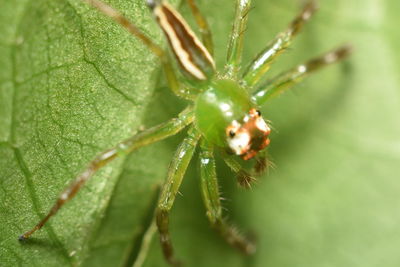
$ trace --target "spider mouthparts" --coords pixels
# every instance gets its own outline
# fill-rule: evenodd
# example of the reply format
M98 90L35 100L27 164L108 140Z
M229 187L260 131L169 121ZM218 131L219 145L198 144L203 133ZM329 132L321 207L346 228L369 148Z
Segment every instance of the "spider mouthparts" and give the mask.
M246 171L241 170L237 175L237 180L239 185L244 188L249 189L251 188L251 184L257 180L251 175L251 174Z

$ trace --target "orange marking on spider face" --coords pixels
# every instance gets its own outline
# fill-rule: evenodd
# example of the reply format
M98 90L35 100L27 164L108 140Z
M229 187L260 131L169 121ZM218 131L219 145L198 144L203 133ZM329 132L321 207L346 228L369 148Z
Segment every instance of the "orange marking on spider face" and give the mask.
M249 112L243 119L243 123L241 124L236 121L232 122L226 129L226 133L228 137L228 141L229 147L233 150L235 154L240 155L244 160L248 160L252 158L257 155L257 153L269 145L270 141L268 137L270 133L270 129L269 127L262 117L260 112L253 108Z

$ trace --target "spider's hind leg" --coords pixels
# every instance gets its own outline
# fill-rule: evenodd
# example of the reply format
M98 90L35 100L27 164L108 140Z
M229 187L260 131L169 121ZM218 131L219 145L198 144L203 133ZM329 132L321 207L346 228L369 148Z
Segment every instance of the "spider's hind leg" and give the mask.
M255 245L238 231L236 228L228 224L222 216L222 207L220 201L220 197L215 167L215 161L212 149L203 141L201 145L200 160L201 182L201 189L204 203L207 211L206 214L213 228L215 228L228 243L242 252L246 254L251 254L255 252Z

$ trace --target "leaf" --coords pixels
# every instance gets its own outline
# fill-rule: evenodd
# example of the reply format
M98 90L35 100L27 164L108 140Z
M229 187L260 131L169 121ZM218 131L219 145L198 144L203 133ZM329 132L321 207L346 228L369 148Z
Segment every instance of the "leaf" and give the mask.
M118 160L98 173L78 195L26 244L19 244L16 237L33 226L45 214L57 195L96 154L132 134L142 126L147 127L171 118L184 104L172 95L159 80L158 64L145 47L108 19L78 1L52 0L25 1L3 1L0 13L0 62L3 67L0 72L0 256L2 266L28 265L33 266L125 266L132 262L142 235L148 226L158 185L162 182L174 149L183 135L141 149L127 158ZM258 253L247 259L229 247L209 228L199 193L195 157L171 215L171 230L176 253L189 266L378 266L398 266L397 248L400 242L398 227L398 202L399 122L398 71L400 59L397 52L400 42L396 25L399 4L395 1L378 2L369 0L360 3L341 0L320 2L321 10L296 41L292 49L275 64L272 75L345 42L351 42L356 51L349 61L328 68L311 77L292 91L270 102L263 110L275 129L269 153L277 167L262 178L252 191L236 189L232 173L220 162L218 168L227 214L241 228L255 233L258 239ZM254 1L246 36L244 61L248 62L275 34L284 28L297 12L299 5L289 1L259 1ZM233 13L233 1L203 1L199 5L210 21L214 35L218 66L222 66ZM160 43L161 35L142 1L109 1L124 13ZM156 238L154 238L145 266L166 266ZM191 16L184 6L185 17Z
M108 216L103 216L119 176L123 175L123 158L103 169L72 202L27 244L18 244L17 236L30 228L42 218L51 206L61 190L80 172L95 155L134 133L143 123L142 118L148 103L153 97L153 91L159 75L158 65L145 47L119 27L90 7L78 1L15 1L6 3L1 25L9 35L2 38L5 66L2 76L2 120L1 167L2 171L1 188L1 222L4 227L0 230L1 241L0 250L2 262L10 266L20 263L29 263L34 266L62 264L71 265L82 263L91 252L97 229L103 220L107 221ZM163 177L152 179L158 169L138 180L132 193L135 197L137 217L128 233L124 233L128 243L142 233L142 218L148 214L149 202L156 191L154 187ZM126 3L115 6L122 10L131 10L136 22L150 35L160 41L160 33L152 21L144 4ZM149 167L141 166L140 170L144 171Z

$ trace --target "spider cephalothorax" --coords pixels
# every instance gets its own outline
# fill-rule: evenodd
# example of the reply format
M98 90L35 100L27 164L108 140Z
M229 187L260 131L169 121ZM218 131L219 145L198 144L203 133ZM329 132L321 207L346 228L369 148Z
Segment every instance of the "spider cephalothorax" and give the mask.
M270 128L261 115L260 111L253 108L245 115L241 122L234 120L226 129L226 133L228 141L229 146L236 155L240 155L244 160L250 159L257 155L257 153L265 148L269 145L270 141L268 137L270 133Z
M196 119L196 126L208 141L222 148L227 148L228 152L241 156L245 160L250 159L257 155L258 151L264 149L269 143L268 136L270 132L270 128L262 117L260 111L256 108L256 104L252 101L246 89L234 81L222 79L211 82L204 92L198 96L195 107Z
M228 223L223 216L215 165L214 151L223 151L221 155L226 163L236 174L240 185L248 188L253 179L252 174L261 172L266 167L265 155L256 156L269 145L270 128L263 118L258 108L271 98L297 83L309 74L320 68L345 58L349 53L349 47L344 46L293 68L263 83L262 78L276 58L287 49L293 38L316 10L316 3L312 0L307 1L306 5L285 31L277 35L273 41L244 69L241 65L244 32L246 28L247 16L250 10L250 0L237 0L235 18L228 48L227 60L223 71L217 72L214 61L211 33L207 23L193 0L186 0L194 15L203 40L198 39L194 32L180 14L164 0L147 0L148 5L169 43L169 47L174 55L186 83L182 83L175 71L174 66L167 52L145 35L142 31L116 10L99 0L83 0L114 20L143 42L160 61L170 87L175 94L189 102L188 106L175 118L131 137L98 155L81 174L77 176L73 183L63 191L47 215L29 231L20 236L20 240L25 240L42 227L66 202L70 200L96 171L118 157L126 155L139 148L174 135L188 127L187 135L178 148L170 165L165 183L161 191L155 215L161 244L165 257L170 264L179 265L174 257L169 230L169 214L189 163L197 147L199 154L201 189L210 222L228 243L246 254L252 254L255 250L254 244ZM256 158L255 170L249 171L242 167L240 163L232 153L246 160Z

